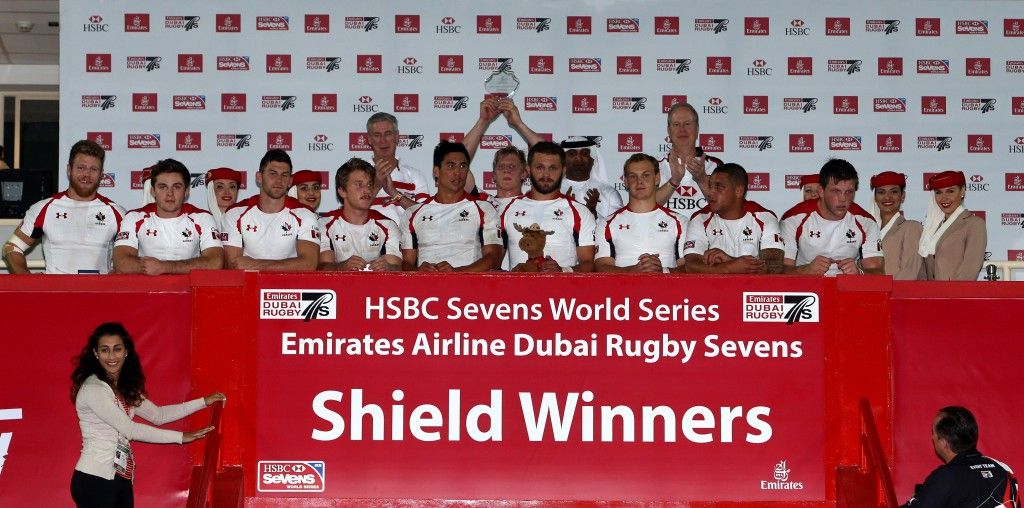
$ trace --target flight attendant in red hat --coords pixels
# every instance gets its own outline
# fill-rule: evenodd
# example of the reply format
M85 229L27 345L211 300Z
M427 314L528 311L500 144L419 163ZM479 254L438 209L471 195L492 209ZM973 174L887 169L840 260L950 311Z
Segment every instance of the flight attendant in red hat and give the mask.
M918 252L922 228L921 222L904 219L902 208L906 195L906 175L887 170L871 177L870 183L874 198L871 209L872 214L881 227L880 235L885 262L885 273L897 280L918 280L922 259Z
M976 280L983 263L987 240L987 234L984 220L976 216L963 206L966 189L966 181L963 171L946 171L930 177L927 187L934 192L934 198L930 203L919 246L919 252L923 259L922 279L933 280Z

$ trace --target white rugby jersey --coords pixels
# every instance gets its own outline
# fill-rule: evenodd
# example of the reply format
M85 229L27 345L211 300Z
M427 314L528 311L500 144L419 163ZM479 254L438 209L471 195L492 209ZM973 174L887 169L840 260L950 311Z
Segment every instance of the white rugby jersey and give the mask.
M137 249L140 257L151 257L164 261L177 261L198 258L205 249L222 247L219 228L216 226L214 217L208 211L200 209L190 204L184 204L178 216L171 218L160 218L157 214L157 205L153 203L127 213L114 242L114 247L127 246Z
M704 198L702 191L695 182L692 175L689 171L684 171L684 175L679 186L677 186L669 200L664 206L674 211L681 213L687 213L695 207L688 208L683 201L688 198L695 200L699 200ZM667 155L659 161L659 171L662 183L668 182L672 174ZM723 164L723 160L705 153L705 173L709 175L714 169Z
M243 254L253 259L268 260L279 260L297 257L296 241L308 241L320 246L320 234L317 215L294 198L285 197L285 207L277 213L264 213L258 209L259 196L256 195L234 205L225 212L222 239L223 245L243 248Z
M599 193L599 200L596 206L597 217L606 218L623 207L622 197L616 189L610 185L592 178L584 182L570 180L567 178L563 178L561 186L561 192L567 195L571 189L574 199L580 203L585 203L588 192L592 189L597 189Z
M714 213L707 206L692 215L687 232L683 255L696 254L702 255L712 248L720 249L730 256L737 257L746 255L758 257L762 249L785 249L780 232L778 220L773 212L752 201L746 201L744 209L746 213L739 219L727 220Z
M819 200L807 200L790 209L782 216L781 225L782 236L785 244L785 258L794 260L798 266L807 264L820 255L835 259L852 259L878 257L883 257L878 224L870 214L858 205L852 204L844 217L836 221L825 220L818 212ZM840 273L837 265L833 264L825 275L834 275Z
M687 220L675 212L660 206L650 212L640 213L633 212L626 206L613 213L608 219L598 221L596 258L612 257L618 267L632 266L638 263L640 254L657 254L664 269L677 267L687 229Z
M419 201L433 193L434 186L429 183L427 176L415 168L406 164L399 160L398 166L391 174L391 178L394 183L396 190ZM371 207L396 223L400 224L405 211L401 205L393 203L391 198L382 187L377 196L373 201Z
M320 252L333 251L335 262L341 262L357 255L368 263L384 255L392 255L402 258L399 248L400 236L398 225L376 210L370 210L366 224L358 225L348 222L342 208L328 213L319 219L321 233Z
M514 228L515 223L525 229L536 223L543 230L555 232L547 236L544 254L552 258L562 267L571 267L578 264L577 247L594 246L596 242L595 234L596 222L593 214L582 204L563 195L558 195L555 199L537 201L525 195L517 197L508 204L500 216L501 235L505 241L509 264L512 268L527 261L527 254L518 247L522 234Z
M109 273L112 266L112 241L119 229L125 213L124 208L98 193L92 201L78 201L67 196L64 191L34 204L30 207L18 229L24 234L38 241L41 239L47 274Z
M482 245L501 245L496 210L488 202L473 199L467 194L461 201L451 204L437 203L433 197L408 209L402 223L401 249L417 249L417 265L427 262L434 263L445 261L455 268L469 265L482 258Z

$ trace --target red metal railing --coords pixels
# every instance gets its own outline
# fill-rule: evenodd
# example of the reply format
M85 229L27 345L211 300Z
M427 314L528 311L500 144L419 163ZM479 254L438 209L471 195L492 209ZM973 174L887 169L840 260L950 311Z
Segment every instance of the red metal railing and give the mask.
M213 406L210 425L214 426L214 430L209 433L204 444L203 460L201 464L193 467L187 503L187 508L204 508L209 506L209 500L215 475L219 464L221 439L222 435L220 428L224 403L218 400Z
M867 461L868 468L878 479L883 495L883 505L887 508L898 508L899 504L896 497L894 485L882 445L880 435L877 429L870 403L866 398L861 398L860 403L860 409L862 424L862 432L861 439Z

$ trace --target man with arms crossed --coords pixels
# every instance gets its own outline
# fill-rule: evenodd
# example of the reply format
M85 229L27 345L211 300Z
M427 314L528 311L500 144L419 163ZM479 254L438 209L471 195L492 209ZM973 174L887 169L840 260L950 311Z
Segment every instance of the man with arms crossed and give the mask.
M295 199L286 195L291 183L292 162L287 153L279 148L267 152L261 161L256 177L259 193L232 206L224 215L224 248L227 268L238 269L280 271L300 271L315 270L319 261L320 235L317 215Z
M878 225L871 214L853 202L858 185L858 175L851 163L841 159L831 159L822 166L819 176L823 191L819 200L807 200L793 207L782 216L780 225L785 246L784 273L815 275L858 274L884 274L884 263L881 249Z
M583 205L563 195L560 191L566 152L557 144L544 140L531 146L527 160L532 188L528 194L513 199L501 213L500 227L509 255L510 266L515 270L528 262L537 264L540 272L593 272L596 239L594 215ZM545 256L540 259L528 259L528 254L518 247L523 234L514 227L528 228L537 223L541 230L554 232L546 238Z
M683 266L682 247L687 228L686 219L674 212L657 204L655 194L661 179L658 160L644 153L637 153L628 158L624 165L624 179L629 195L628 205L614 212L605 220L599 220L597 228L597 251L595 265L597 272L681 272Z
M401 247L403 258L403 269L413 271L488 271L500 265L503 252L498 232L497 213L493 206L488 203L471 198L465 190L466 179L469 172L469 155L464 144L442 141L433 152L433 170L437 183L437 193L423 202L410 207L403 218Z
M25 253L36 242L43 238L43 253L48 274L108 273L111 268L112 241L126 212L123 208L97 192L103 173L104 151L97 143L82 139L72 146L66 171L69 187L65 191L40 201L30 207L23 220L3 247L3 255L12 274L29 274Z
M158 275L166 273L177 274L187 273L193 269L219 269L223 267L223 252L219 230L212 215L207 211L186 203L190 187L190 173L183 164L173 159L166 159L157 162L151 169L150 175L151 189L155 202L127 214L115 239L113 257L114 269L116 273Z
M372 191L376 174L374 167L360 158L352 158L340 167L335 176L336 191L343 204L339 209L325 214L320 220L320 227L323 233L321 238L319 271L393 271L402 269L399 247L400 233L396 223L379 212L370 208L373 201Z
M765 273L778 274L783 272L784 247L775 214L756 203L746 199L748 176L744 168L732 162L716 167L709 178L707 205L692 216L687 232L684 250L687 273Z

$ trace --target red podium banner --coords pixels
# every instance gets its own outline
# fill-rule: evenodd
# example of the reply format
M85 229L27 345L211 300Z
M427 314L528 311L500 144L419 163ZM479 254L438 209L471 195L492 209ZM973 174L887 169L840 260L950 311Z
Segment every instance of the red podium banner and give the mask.
M259 496L353 498L809 501L825 499L824 349L821 319L825 282L817 279L763 279L628 277L482 277L346 275L336 277L321 275L259 275L259 288L247 291L247 304L257 322L257 462L245 466Z

